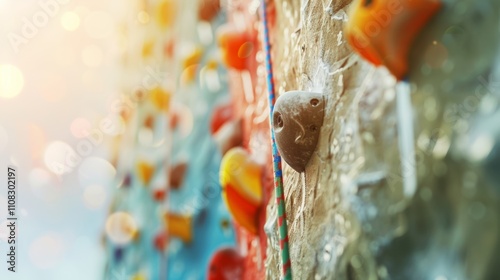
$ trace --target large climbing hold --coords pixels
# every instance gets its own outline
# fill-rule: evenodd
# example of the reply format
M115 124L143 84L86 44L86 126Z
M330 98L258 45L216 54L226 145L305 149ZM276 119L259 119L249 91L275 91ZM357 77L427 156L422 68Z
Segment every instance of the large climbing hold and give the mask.
M291 91L282 95L277 99L273 113L273 127L278 148L282 157L288 165L298 172L304 172L306 167L316 148L320 134L320 130L323 124L324 117L325 103L324 97L321 93L317 93L298 91Z
M409 65L409 54L411 47L415 40L422 30L440 9L442 4L439 0L357 0L352 3L345 32L350 45L365 59L377 66L385 65L395 77L400 80L404 79L408 73Z
M222 159L220 170L220 182L223 189L223 197L230 212L234 220L241 226L253 234L257 234L258 224L258 216L262 203L262 166L257 163L252 159L247 151L240 147L229 150Z

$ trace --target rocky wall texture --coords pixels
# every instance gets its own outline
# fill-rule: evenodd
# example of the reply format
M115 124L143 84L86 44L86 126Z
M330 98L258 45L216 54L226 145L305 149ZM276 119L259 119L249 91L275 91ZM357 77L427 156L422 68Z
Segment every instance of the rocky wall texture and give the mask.
M326 112L318 147L305 172L301 175L285 165L285 194L293 275L295 279L495 279L496 272L493 265L498 258L498 208L497 177L490 175L497 157L493 120L497 118L497 90L490 85L496 78L493 63L496 52L475 42L490 40L494 50L498 50L497 40L474 34L472 24L483 24L476 29L498 33L498 19L489 20L499 11L493 1L482 1L491 8L490 15L472 2L445 1L447 5L437 19L432 22L427 35L422 35L412 53L412 79L409 84L398 83L384 68L374 68L352 52L343 32L350 1L318 0L278 0L274 2L276 12L276 24L272 31L272 54L278 94L293 90L322 92L326 99ZM271 199L267 207L267 279L280 279L280 255L275 200ZM404 153L399 138L405 130L404 125L414 133L410 157ZM397 98L411 90L411 105L406 112L398 109ZM406 124L401 115L410 118ZM458 14L462 14L464 20L460 22ZM412 189L412 179L417 185ZM476 56L467 56L467 51Z

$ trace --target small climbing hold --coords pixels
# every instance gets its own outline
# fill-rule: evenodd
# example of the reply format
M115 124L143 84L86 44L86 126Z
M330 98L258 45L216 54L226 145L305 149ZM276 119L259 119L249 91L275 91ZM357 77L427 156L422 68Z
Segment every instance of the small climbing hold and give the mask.
M192 51L185 56L182 63L183 63L183 68L186 68L193 65L199 64L203 56L203 48L201 47L196 47L192 49Z
M385 0L355 0L351 6L348 23L346 25L345 33L352 48L360 54L365 59L377 66L381 65L385 65L394 76L400 80L404 79L408 73L409 65L408 59L409 53L414 41L427 24L440 9L443 4L438 0L404 0L397 2Z
M213 112L211 119L210 126L210 133L213 135L226 123L234 117L234 111L233 106L231 102L230 102L223 104L216 107Z
M154 246L157 250L161 252L165 251L166 248L168 244L168 234L164 231L162 230L155 235L154 240Z
M151 129L153 129L154 125L154 117L151 115L149 115L145 118L144 123L144 127Z
M234 220L241 226L251 233L256 234L258 227L258 216L262 203L262 186L261 182L262 176L262 166L255 162L250 156L247 151L242 148L233 148L226 153L221 161L220 174L220 181L223 191L222 195L227 206Z
M210 126L210 131L222 154L224 154L230 149L241 145L243 140L241 119L235 120L233 119L235 114L233 106L230 102L216 107L212 115Z
M164 216L165 224L167 228L167 233L169 236L176 237L180 239L186 243L190 243L193 237L192 230L192 217L189 215L185 215L174 213L167 212Z
M203 21L210 21L219 13L220 9L220 0L201 0L200 3L198 14L199 19Z
M118 263L122 261L124 254L124 248L120 246L116 246L113 253L114 260Z
M174 21L177 12L177 8L176 1L172 0L161 0L158 5L157 9L156 10L157 12L156 17L158 25L162 28L165 29L171 26Z
M153 199L158 202L161 202L165 200L166 196L166 190L162 188L161 189L157 189L153 190Z
M131 279L132 280L147 280L147 277L142 273L138 273L134 275Z
M171 95L172 94L160 87L157 87L152 90L151 89L150 95L151 101L158 110L167 111L168 111L170 104Z
M152 178L155 170L154 166L150 163L145 161L139 161L137 164L137 172L141 181L145 186L148 185Z
M195 81L196 76L198 72L199 65L197 64L192 64L184 69L182 72L180 79L181 81L181 85L185 86L189 85Z
M186 171L187 171L188 166L187 162L181 162L172 166L169 173L170 187L172 189L179 189L182 185L184 181Z
M272 122L278 149L282 157L288 165L298 172L303 172L315 150L319 140L320 132L324 119L325 101L323 95L320 93L297 91L291 91L282 95L277 99L273 113L273 118Z
M132 182L132 178L130 173L127 173L124 177L121 186L125 188L129 188L130 187Z
M234 248L226 247L227 248L222 248L215 252L212 256L209 264L207 276L207 280L224 280L243 279L244 271L244 259L242 255Z
M144 58L148 58L148 57L152 56L154 50L155 42L153 41L148 41L146 42L145 42L142 48L142 55Z

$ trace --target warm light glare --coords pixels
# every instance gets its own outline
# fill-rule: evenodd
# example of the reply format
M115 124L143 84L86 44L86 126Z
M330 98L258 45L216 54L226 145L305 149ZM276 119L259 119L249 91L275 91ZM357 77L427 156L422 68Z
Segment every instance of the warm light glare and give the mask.
M63 28L69 31L73 31L77 29L79 27L80 23L80 19L78 15L76 13L72 12L65 12L61 17L61 24Z
M94 45L92 45L85 47L85 48L82 52L82 60L85 65L91 67L96 67L100 65L102 61L103 57L103 55L102 51L99 47Z
M24 80L22 72L15 66L8 64L0 65L0 98L14 98L20 93L23 88L24 84Z
M83 138L87 136L90 132L92 128L92 126L90 122L86 119L81 117L79 118L74 119L70 126L70 129L73 136L77 138Z
M114 22L111 14L107 12L103 11L95 11L86 16L84 23L84 27L88 35L93 38L98 39L106 38L108 36L114 31Z
M57 175L61 175L68 171L69 164L74 165L77 157L76 153L72 147L66 143L61 141L55 141L50 143L45 150L44 157L44 162L47 168L55 174Z
M148 13L144 11L140 11L137 16L138 21L142 24L146 24L150 21L150 17Z

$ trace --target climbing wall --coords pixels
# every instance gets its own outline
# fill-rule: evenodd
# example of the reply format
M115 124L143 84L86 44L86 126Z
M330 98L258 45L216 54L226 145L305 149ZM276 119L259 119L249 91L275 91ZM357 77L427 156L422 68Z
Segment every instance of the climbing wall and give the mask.
M123 91L118 113L124 124L124 133L113 142L114 162L117 167L119 187L114 193L103 240L107 253L107 263L104 279L205 279L210 256L221 246L235 246L235 236L229 214L222 200L218 176L221 154L210 132L210 119L215 106L228 100L227 80L220 79L225 76L225 68L221 66L215 41L215 30L225 19L224 15L210 10L206 13L198 13L198 1L138 1L128 12L119 28L122 32L122 47L127 50L121 57L123 71L119 85ZM199 17L206 19L200 23Z
M367 220L362 222L367 224L372 222L371 212L381 202L374 199L378 196L383 199L385 192L396 201L398 194L390 192L391 187L387 179L389 170L397 174L399 168L398 161L396 125L394 80L385 70L377 70L369 66L350 50L343 33L349 1L280 1L276 6L276 26L273 35L276 79L279 95L291 90L300 90L324 93L326 102L324 121L317 149L304 173L300 174L285 165L285 186L293 276L298 279L349 279L357 268L347 268L350 261L354 256L358 256L361 270L374 265L364 258L369 245L360 236L361 222L356 215ZM268 279L279 279L279 244L277 230L273 229L270 233L267 265L269 265ZM396 218L390 217L382 223L373 223L371 229L374 235L388 237L398 228ZM378 194L354 195L341 187L356 182L376 185ZM268 204L269 222L277 223L275 204ZM346 208L346 199L352 200L356 209ZM358 279L370 279L366 273Z
M140 2L131 15L146 26L124 27L124 38L133 38L137 53L124 55L124 68L133 73L150 62L160 62L166 74L158 85L141 92L134 89L134 81L144 78L126 74L123 80L124 90L139 101L133 111L120 113L127 123L127 133L116 141L116 165L122 184L115 194L110 214L118 225L107 219L105 240L108 256L106 279L111 279L119 271L140 279L281 279L290 266L294 279L496 279L495 265L499 257L498 178L496 171L499 160L497 143L498 95L494 82L498 77L498 40L486 34L498 34L499 4L492 0L437 1L386 1L280 0L266 1L271 50L262 47L264 30L261 0L172 1ZM275 95L282 98L276 107L283 119L273 117L273 128L294 119L299 130L319 138L306 146L314 148L310 159L300 158L273 173L267 81L270 69L274 73ZM288 232L282 230L273 180L283 174L285 209ZM284 128L276 133L280 151L290 151L302 136L281 142ZM308 104L322 109L305 109L303 96L315 96ZM265 61L272 59L273 67L266 70ZM289 266L284 244L289 243ZM303 125L313 118L314 126ZM489 41L488 48L479 43Z
M498 52L498 41L485 34L498 33L498 4L493 1L444 1L439 14L424 28L411 47L410 56L401 58L401 63L411 62L407 81L399 82L383 67L375 68L355 53L347 41L345 27L351 18L347 15L352 1L285 1L276 1L276 25L274 30L272 55L275 59L275 75L280 95L293 89L324 93L326 100L325 119L317 149L303 176L286 166L284 174L292 268L294 279L494 279L498 274L493 264L498 258L498 185L497 176L488 175L498 156L495 141L497 133L484 130L487 123L496 118L498 107L487 105L498 101L498 89L491 85L498 79L495 63ZM269 242L266 265L268 279L279 279L281 273L276 211L272 198L268 205ZM379 33L388 34L396 26L401 30L406 26L402 16L408 8L400 5L381 28L374 15L370 21L358 22L360 28L376 25ZM375 15L390 11L379 6L367 11ZM361 15L364 1L356 1L356 11ZM367 34L368 42L374 42L377 35ZM479 41L490 41L491 47L480 46Z

